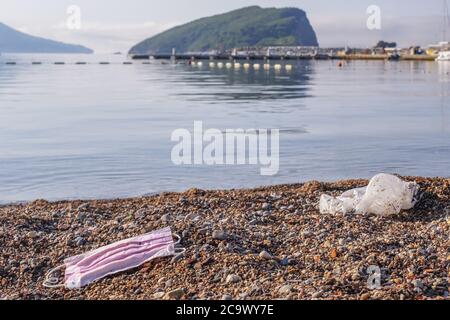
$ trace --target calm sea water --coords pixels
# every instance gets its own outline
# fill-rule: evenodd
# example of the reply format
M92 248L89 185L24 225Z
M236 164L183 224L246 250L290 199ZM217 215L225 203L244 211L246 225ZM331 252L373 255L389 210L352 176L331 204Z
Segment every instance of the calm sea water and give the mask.
M294 183L313 179L330 180L370 176L379 172L389 172L407 175L450 176L450 63L422 62L379 62L354 61L339 69L336 61L305 61L296 63L292 72L219 70L207 67L198 68L182 65L144 64L123 65L124 56L4 55L0 57L0 202L7 202L38 199L108 198L134 196L160 191L183 190L191 187L206 188L239 188L284 183ZM272 177L260 176L258 166L214 166L178 167L172 164L170 156L174 143L170 141L172 131L178 128L193 130L194 120L202 120L206 128L230 129L237 128L277 128L281 130L279 174ZM74 65L75 61L88 61L89 65ZM110 61L111 65L98 65L99 61ZM5 65L5 61L16 61L17 65ZM43 65L31 65L31 61L42 61ZM64 61L67 65L53 65L57 61Z

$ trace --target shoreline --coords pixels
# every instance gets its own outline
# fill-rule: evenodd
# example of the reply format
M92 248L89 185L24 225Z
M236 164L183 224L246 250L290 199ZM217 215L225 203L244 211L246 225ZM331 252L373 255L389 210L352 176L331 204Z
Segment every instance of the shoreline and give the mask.
M38 200L24 204L0 205L0 299L229 299L238 300L281 299L449 299L449 261L448 249L450 244L450 178L403 177L407 181L418 181L425 194L416 207L399 215L387 217L347 215L321 215L317 208L320 195L324 193L336 195L351 188L365 186L369 180L360 179L331 182L311 182L244 189L220 190L209 191L193 189L183 192L166 192L140 197L105 200L71 200L52 202ZM42 286L45 273L62 262L64 258L85 252L116 241L143 234L171 225L173 231L181 235L187 256L176 261L170 258L154 260L141 267L103 279L80 290L48 289ZM367 268L374 265L382 269L381 289L370 290L367 285ZM214 231L223 231L223 237L217 238ZM237 281L226 281L231 277Z
M81 202L104 201L116 201L146 198L150 198L167 194L182 194L188 192L193 189L201 190L206 192L225 191L255 191L280 187L294 187L310 183L318 182L323 184L342 183L349 181L354 181L356 180L369 182L370 178L359 178L353 179L351 178L345 179L333 180L308 180L301 182L291 182L269 185L258 185L247 187L230 188L226 189L222 188L212 189L203 189L195 187L181 190L170 190L150 192L139 195L122 196L107 198L100 197L98 198L79 198L75 197L61 198L38 198L30 200L24 200L4 201L0 200L0 209L6 207L25 205L29 205L37 201L44 201L53 204L65 202ZM450 179L450 177L438 176L403 176L396 174L394 174L400 177L405 177L411 179L419 178L420 179L441 179L443 180Z

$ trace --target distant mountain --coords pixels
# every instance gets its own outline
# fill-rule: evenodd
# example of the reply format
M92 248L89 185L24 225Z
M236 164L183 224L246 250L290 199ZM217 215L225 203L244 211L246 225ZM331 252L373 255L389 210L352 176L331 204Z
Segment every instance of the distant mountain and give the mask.
M258 46L318 46L317 37L304 11L296 8L262 8L258 6L253 6L201 19L176 27L143 41L132 48L129 53L136 54L159 53L170 53L172 48L176 48L177 52L189 52L230 49L237 47Z
M46 39L29 35L16 30L0 22L0 53L85 53L89 54L94 51L81 45L73 45Z

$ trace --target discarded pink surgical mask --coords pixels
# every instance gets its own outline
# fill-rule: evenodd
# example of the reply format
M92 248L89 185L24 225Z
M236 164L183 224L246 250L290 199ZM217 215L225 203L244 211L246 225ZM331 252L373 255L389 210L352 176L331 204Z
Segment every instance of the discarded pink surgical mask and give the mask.
M52 288L61 287L65 287L68 289L79 289L93 282L108 276L114 274L137 267L153 259L171 256L184 253L184 249L174 248L179 242L174 243L170 226L144 235L120 241L77 256L65 259L63 265L49 271L44 282L44 286ZM58 284L58 278L52 277L53 273L65 267L64 284Z

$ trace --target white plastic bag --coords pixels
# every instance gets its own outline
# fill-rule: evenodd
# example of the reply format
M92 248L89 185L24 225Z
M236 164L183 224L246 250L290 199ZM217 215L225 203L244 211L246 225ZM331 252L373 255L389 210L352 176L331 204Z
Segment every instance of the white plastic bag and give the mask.
M356 206L360 203L363 197L366 192L366 187L361 188L352 189L345 192L340 196L336 198L328 195L322 195L320 201L320 212L323 214L334 214L339 213L346 214L355 211Z
M334 214L338 213L345 214L352 212L359 214L367 214L388 215L397 214L404 210L408 210L414 207L418 200L419 186L414 182L405 182L395 176L387 174L380 174L372 178L367 188L360 188L347 191L340 196L336 198L326 195L322 195L320 202L320 212L323 214Z

